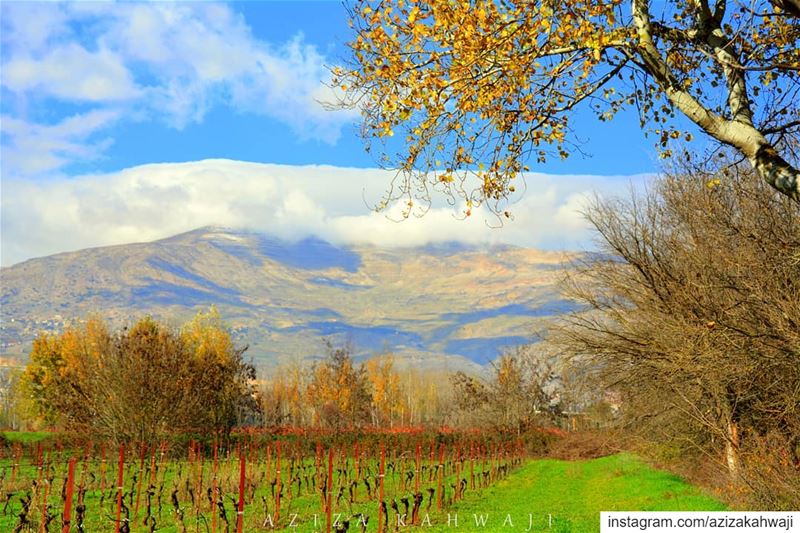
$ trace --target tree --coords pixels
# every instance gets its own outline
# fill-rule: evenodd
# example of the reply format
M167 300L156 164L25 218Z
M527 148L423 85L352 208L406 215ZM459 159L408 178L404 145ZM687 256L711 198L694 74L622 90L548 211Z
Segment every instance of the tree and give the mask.
M0 366L0 427L16 431L31 428L28 423L33 421L34 417L30 415L31 407L30 402L25 397L21 385L22 368L13 364L8 366ZM0 363L5 362L0 359Z
M559 378L552 360L538 351L536 345L518 346L494 361L491 379L485 380L458 371L451 377L456 403L456 414L462 423L479 427L493 427L520 432L534 425L548 425L556 423L560 416L559 398L560 394Z
M553 151L566 158L576 141L570 129L570 115L579 104L590 105L600 120L609 120L623 107L636 106L642 126L654 131L666 156L669 139L692 138L672 121L679 112L722 146L733 147L774 189L800 202L800 173L782 140L800 130L800 3L796 0L756 0L749 2L694 0L493 0L354 0L349 9L356 36L350 44L349 67L334 69L334 83L346 92L342 105L359 108L363 116L362 135L385 141L400 129L402 146L385 144L382 164L399 170L378 209L404 198L406 216L415 211L415 200L421 200L421 211L429 206L432 193L445 193L453 204L460 197L467 217L475 206L485 204L496 213L510 214L502 209L529 157L544 161Z
M93 366L103 367L101 362L111 350L112 337L104 323L96 317L92 317L79 327L69 327L61 334L48 334L43 332L34 340L29 361L25 368L22 385L34 404L38 417L47 424L52 425L59 423L74 427L89 421L92 417L91 410L87 408L88 388L94 386L94 381L90 378Z
M328 358L315 364L304 364L298 361L277 367L263 384L261 396L265 423L267 427L292 425L300 427L323 426L330 428L349 428L367 425L377 428L383 428L401 425L440 427L451 404L451 388L447 386L448 376L442 371L422 370L409 366L398 368L394 356L385 352L358 366L353 365L350 346L336 347L327 342Z
M446 370L436 370L428 368L418 368L408 365L400 373L400 387L403 397L403 404L408 410L401 423L412 426L441 427L445 422L445 418L452 407L453 401L452 388L449 381L449 376Z
M98 319L94 318L81 325L69 328L61 334L41 334L35 341L24 376L24 384L41 417L53 424L58 424L70 430L83 431L118 442L134 441L152 443L160 436L174 431L226 432L258 409L251 384L255 376L254 367L243 360L244 349L235 348L216 311L198 316L181 331L172 329L148 317L121 331L113 333Z
M372 397L365 367L361 365L357 367L353 364L350 346L336 347L326 339L327 358L315 366L306 393L309 404L315 407L316 423L337 430L341 429L359 427L369 422L370 408Z
M307 385L310 375L309 369L302 365L297 361L279 366L264 384L261 397L264 414L264 424L269 427L289 425L303 427L310 425L310 418L309 413L312 409L306 399L306 393Z
M394 368L394 358L388 353L381 356L372 358L366 364L366 374L371 386L372 396L371 409L372 425L376 427L390 427L398 423L403 423L403 418L408 409L404 401L404 397L401 390L400 376Z
M800 208L792 201L774 194L752 171L730 172L727 177L703 175L693 171L665 176L650 191L627 200L596 201L587 214L602 239L603 250L577 265L568 282L569 293L586 305L586 310L570 316L560 341L594 375L597 388L620 393L626 422L649 438L712 456L734 476L750 483L745 473L750 466L741 456L764 439L771 439L776 462L800 468L800 217ZM796 469L791 478L800 487Z
M256 378L256 371L254 366L244 360L243 356L247 348L240 348L235 345L216 308L212 308L208 313L199 313L180 330L181 341L192 358L192 365L200 375L195 376L194 388L211 396L200 394L198 400L206 402L202 408L205 415L204 421L206 427L228 431L236 424L252 424L258 422L261 409L252 385Z

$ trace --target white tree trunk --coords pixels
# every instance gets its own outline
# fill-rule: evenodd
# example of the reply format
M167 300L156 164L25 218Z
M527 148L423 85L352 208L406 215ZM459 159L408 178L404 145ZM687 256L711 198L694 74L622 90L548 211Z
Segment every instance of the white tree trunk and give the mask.
M800 171L790 165L768 144L763 144L756 152L751 162L758 173L764 179L773 187L780 192L788 196L794 200L800 202Z
M634 26L637 32L638 50L641 67L654 77L669 99L677 108L711 137L736 149L748 159L760 176L778 191L800 203L800 171L781 157L762 132L753 125L745 75L734 66L739 66L739 59L732 54L727 46L727 39L719 27L707 33L707 42L715 51L727 79L729 87L727 98L731 117L727 119L709 109L679 82L654 42L649 0L631 0ZM779 5L791 13L795 8L800 15L800 0L772 0L773 4Z
M725 457L728 470L729 473L732 478L736 478L738 475L740 470L739 449L739 440L738 427L735 422L729 421L727 425L727 434L725 450Z

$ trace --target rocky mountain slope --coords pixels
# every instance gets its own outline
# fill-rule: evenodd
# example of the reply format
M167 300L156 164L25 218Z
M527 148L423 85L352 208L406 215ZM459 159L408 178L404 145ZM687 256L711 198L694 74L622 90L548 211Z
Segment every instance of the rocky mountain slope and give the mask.
M146 314L178 323L215 304L240 343L250 345L249 354L260 365L269 367L288 359L316 357L323 353L322 338L328 337L337 342L351 341L360 357L390 349L400 360L417 365L459 368L487 364L506 346L527 342L543 322L574 307L573 303L560 297L555 286L564 254L503 246L478 249L456 244L407 249L382 249L371 247L340 247L312 238L292 243L258 233L209 227L153 242L88 249L29 260L0 270L0 354L24 358L34 337L40 330L57 330L94 312L119 326Z

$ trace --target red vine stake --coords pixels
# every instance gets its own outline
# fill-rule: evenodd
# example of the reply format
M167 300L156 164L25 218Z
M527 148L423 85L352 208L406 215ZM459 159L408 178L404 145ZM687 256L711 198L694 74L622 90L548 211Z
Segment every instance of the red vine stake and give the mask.
M205 463L205 458L203 450L198 443L197 452L199 458L196 463L197 465L196 490L197 495L202 493L203 482ZM201 511L202 506L200 497L198 498L195 504L195 509L196 517Z
M167 466L165 462L165 458L167 450L167 442L164 440L162 440L160 446L160 452L157 469L162 473L161 478L162 476L161 484L165 483L166 481Z
M94 444L91 440L87 445L83 457L79 479L78 484L79 486L83 486L86 473L87 469L88 462L90 458L93 453L94 448Z
M473 491L475 489L474 466L475 461L475 457L474 442L470 441L470 487Z
M321 442L317 441L316 445L315 462L315 469L316 485L318 489L320 497L320 503L321 507L324 511L326 505L326 501L324 492L322 489L322 484L323 480L322 475L322 458L323 454Z
M359 444L357 440L354 444L354 451L353 455L354 459L355 481L356 482L353 488L353 501L356 502L358 498L357 494L359 482L361 481L360 470L360 459Z
M445 461L445 445L443 442L440 446L440 455L438 467L438 476L437 499L437 507L440 511L443 507L444 500L443 497L443 480Z
M37 505L38 505L39 501L38 502L41 491L42 480L43 474L43 453L41 443L39 443L37 447L37 480L35 496Z
M415 493L419 491L420 487L421 467L421 445L418 441L416 448L415 485Z
M150 468L149 485L155 486L156 482L156 448L154 445L150 460Z
M491 479L493 484L496 481L498 472L499 461L500 447L498 444L493 444L493 465L491 470L492 472Z
M101 447L101 492L104 492L106 488L106 484L107 478L106 480L107 470L107 453L106 444L104 443Z
M381 450L379 472L379 489L378 512L378 532L383 531L383 523L382 506L384 498L384 484L385 462L385 446L383 442L381 444Z
M71 511L73 496L76 459L77 458L73 457L69 459L65 506L63 513L63 522L62 533L69 533L70 529Z
M251 439L249 446L249 452L248 467L249 471L248 474L251 479L254 477L253 469L257 466L258 456L258 449L255 444L255 440ZM202 468L199 473L202 477ZM202 457L202 450L201 452L201 459Z
M435 453L435 439L431 443L429 458L429 464L430 468L429 481L432 481L433 479L434 472L436 472Z
M456 483L456 487L454 497L454 501L457 501L461 499L461 483L460 485L461 477L462 466L461 459L461 451L460 447L457 443L455 446L455 455Z
M41 517L39 529L40 533L44 531L47 514L49 494L50 494L51 483L45 478L44 498L42 502L41 511ZM45 461L45 468L47 468L51 463L52 452L48 452L47 457Z
M144 467L147 449L147 445L144 443L142 443L140 455L140 461L138 475L139 477L138 482L138 486L136 490L136 496L133 519L133 522L136 522L140 503L141 492L144 474Z
M274 466L273 463L274 459L273 456L277 449L277 443L273 444L267 444L266 456L265 477L266 480L274 480L275 478L273 470L278 468L276 460ZM270 516L274 519L277 518L271 514Z
M240 443L239 457L240 461L239 470L239 495L237 515L237 533L243 533L244 498L246 474L246 451L241 449L241 445Z
M119 448L118 470L117 483L117 502L115 526L115 533L119 533L121 524L121 513L123 490L123 473L125 454L125 449L124 444L121 444Z
M326 518L326 532L331 533L332 498L333 474L333 455L334 457L333 447L329 448L328 461L327 491L327 500L325 504Z
M17 472L21 458L22 454L22 447L19 443L14 446L13 459L13 463L11 477L10 485L13 486L16 478Z
M280 503L281 481L281 443L280 441L276 443L276 482L275 505L275 524L277 524L279 520L280 514Z
M210 504L211 520L211 533L217 533L217 514L216 503L218 499L218 494L217 480L219 463L218 462L218 443L215 437L213 451L213 469L212 492L212 500Z

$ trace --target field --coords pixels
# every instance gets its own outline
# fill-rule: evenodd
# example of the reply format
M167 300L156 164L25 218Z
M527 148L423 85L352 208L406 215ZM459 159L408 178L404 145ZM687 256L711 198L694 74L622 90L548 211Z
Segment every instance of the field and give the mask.
M325 440L290 437L277 441L246 437L227 447L191 441L185 450L169 449L167 445L118 449L90 444L77 450L37 443L35 435L14 439L0 463L3 500L0 515L0 531L62 531L65 508L69 509L71 531L105 532L109 531L218 532L286 530L291 531L397 531L402 529L508 531L597 531L600 510L719 510L725 507L672 475L654 470L627 454L593 460L573 462L525 459L520 443L450 435L429 439L418 436L375 436L327 445Z
M672 474L652 469L631 455L620 454L598 459L579 461L563 461L548 459L530 460L507 478L477 494L472 494L454 506L450 513L458 515L460 530L479 530L483 532L526 531L532 523L532 531L569 532L579 533L599 531L599 512L604 511L674 511L724 510L726 507ZM488 515L484 527L476 527L476 515L479 523L482 515ZM447 528L445 523L431 531L453 531L453 527ZM504 523L510 515L514 527Z

